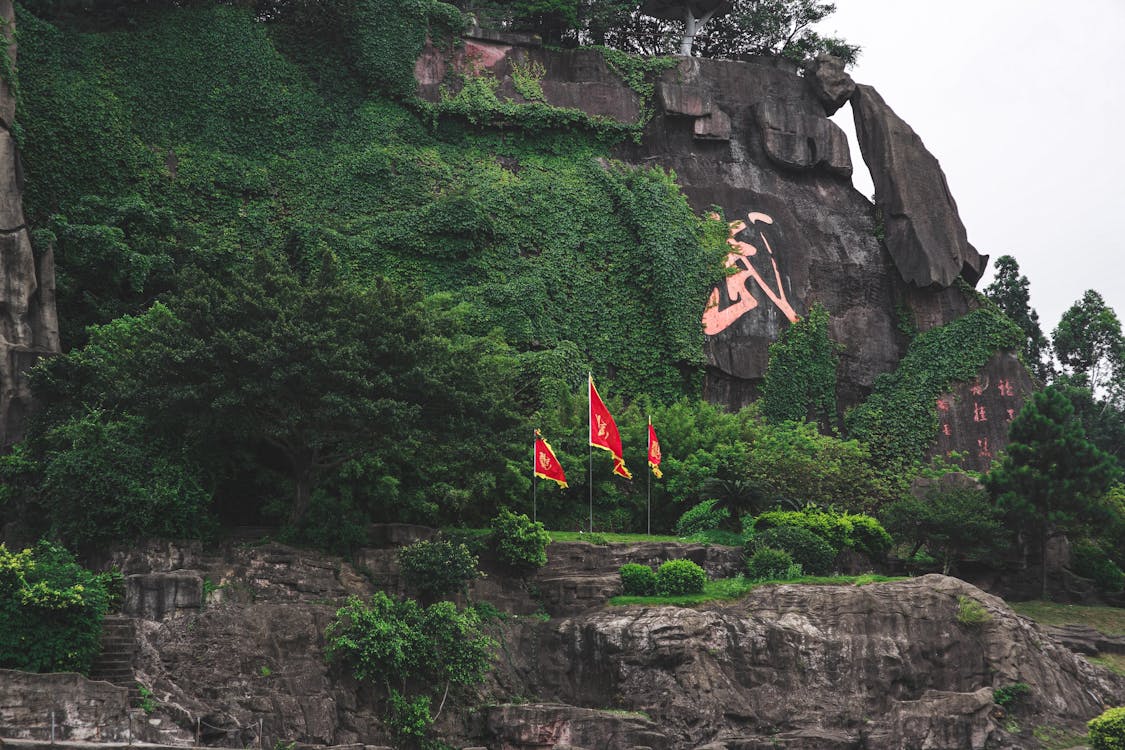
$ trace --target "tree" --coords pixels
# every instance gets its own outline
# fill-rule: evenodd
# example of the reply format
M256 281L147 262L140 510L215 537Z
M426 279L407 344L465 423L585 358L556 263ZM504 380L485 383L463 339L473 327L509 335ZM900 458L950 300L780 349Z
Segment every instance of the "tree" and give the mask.
M1041 595L1045 598L1047 585L1046 554L1048 541L1053 534L1074 530L1098 512L1098 500L1115 478L1116 470L1111 458L1088 440L1070 402L1064 394L1054 387L1032 395L1010 425L1008 451L1001 464L986 477L986 484L1012 525L1029 527L1040 548L1042 567Z
M191 446L201 464L219 467L219 472L242 470L227 464L228 456L256 455L264 464L282 467L293 484L288 522L296 527L307 509L314 486L345 464L365 456L378 456L385 471L429 485L433 474L466 482L480 472L502 473L504 436L515 423L509 393L515 362L500 340L462 336L455 319L411 300L382 278L361 285L342 276L331 262L304 282L276 255L261 251L216 273L191 268L180 282L181 291L137 317L127 316L92 330L88 346L44 364L39 383L57 413L88 403L141 415L150 431L166 443Z
M710 20L717 15L730 10L730 0L646 0L641 9L642 13L662 20L673 21L682 21L684 25L678 48L677 54L690 57L695 38L700 34Z
M711 24L697 37L696 50L700 56L735 59L745 59L752 56L783 56L799 61L807 60L823 53L832 54L850 65L857 59L860 48L836 37L822 36L811 27L836 11L835 3L812 0L732 0L726 13L715 17Z
M886 528L897 541L913 545L910 558L923 546L942 561L943 573L948 575L954 563L975 556L984 555L993 551L1002 543L1003 529L998 510L982 487L969 485L963 482L932 485L918 497L911 495L885 508L880 516Z
M996 275L993 281L984 291L985 295L1001 309L1027 336L1023 349L1024 357L1027 364L1042 381L1050 380L1049 344L1040 327L1037 313L1029 304L1029 282L1026 276L1020 274L1018 262L1011 255L1002 255L995 262Z
M1125 341L1120 320L1098 292L1088 289L1081 299L1064 312L1052 335L1056 355L1065 372L1071 376L1077 384L1089 387L1095 394L1106 393L1115 401L1125 397Z

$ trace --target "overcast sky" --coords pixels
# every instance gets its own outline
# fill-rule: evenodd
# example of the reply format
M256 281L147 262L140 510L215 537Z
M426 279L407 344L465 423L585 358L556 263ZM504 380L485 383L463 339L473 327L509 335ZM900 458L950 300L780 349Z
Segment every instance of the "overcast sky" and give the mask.
M897 114L909 123L942 165L972 244L991 259L980 289L992 280L993 260L1003 254L1013 255L1030 282L1031 302L1048 337L1064 311L1088 289L1097 289L1122 319L1125 315L1125 69L1125 0L941 0L836 0L837 11L817 28L838 35L864 48L851 73L855 81L874 86ZM849 106L833 117L848 133L856 168L855 185L868 196L874 193L855 139Z

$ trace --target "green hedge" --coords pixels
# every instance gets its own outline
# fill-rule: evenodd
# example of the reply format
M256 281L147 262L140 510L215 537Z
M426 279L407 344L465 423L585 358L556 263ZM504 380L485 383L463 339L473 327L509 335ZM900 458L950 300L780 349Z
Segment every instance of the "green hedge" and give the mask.
M875 559L882 558L892 547L892 539L876 518L862 514L841 513L832 509L821 509L809 506L799 511L770 511L761 514L754 520L754 530L757 535L768 529L785 526L793 526L803 528L815 534L827 542L837 553L845 548L849 548Z
M1125 707L1110 708L1099 716L1089 721L1087 725L1089 730L1088 739L1093 750L1125 750Z
M621 567L619 572L622 582L624 595L639 596L648 596L655 595L657 591L657 575L648 565L628 563Z
M698 593L702 592L707 580L707 574L699 565L689 560L671 560L663 563L659 568L656 574L656 585L658 594L666 596L673 596Z

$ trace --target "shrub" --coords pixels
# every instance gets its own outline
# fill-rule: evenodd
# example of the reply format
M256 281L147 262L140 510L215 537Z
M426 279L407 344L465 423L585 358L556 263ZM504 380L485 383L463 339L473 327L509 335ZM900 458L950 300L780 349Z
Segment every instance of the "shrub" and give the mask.
M398 558L404 578L414 590L426 597L442 597L466 591L469 582L481 576L477 568L478 558L463 544L455 544L448 541L419 541L398 550Z
M747 544L747 555L751 556L759 549L769 548L787 552L795 563L800 564L805 572L814 575L824 575L830 572L837 553L824 539L806 528L797 526L780 526L768 529L753 537Z
M861 514L841 513L833 509L823 509L810 506L798 511L771 511L760 514L755 520L754 527L756 534L773 527L788 526L802 527L816 534L830 544L837 553L846 547L850 548L874 558L882 557L892 547L892 539L879 522L873 517Z
M977 627L982 626L991 620L992 616L982 604L976 600L970 597L962 595L958 599L958 609L956 617L958 622L964 625L972 627Z
M698 593L702 592L707 580L707 574L699 565L689 560L670 560L663 563L659 568L656 574L656 582L657 592L661 595L671 596Z
M756 551L747 562L747 576L754 580L763 580L788 577L789 571L795 566L791 555L783 550L768 548L761 548Z
M524 514L516 514L503 507L499 513L490 523L494 549L502 562L514 568L527 570L541 567L547 563L546 548L551 538L541 522L533 522Z
M1117 564L1113 562L1105 552L1096 545L1081 542L1074 545L1072 552L1072 564L1074 572L1080 576L1094 580L1098 587L1104 591L1112 593L1117 593L1125 589L1125 574Z
M1125 707L1118 707L1109 709L1088 722L1087 726L1089 730L1088 739L1093 750L1125 750Z
M111 603L115 574L96 574L79 566L67 549L42 540L34 548L13 553L0 543L0 667L35 672L73 671L87 673L100 647L101 622Z
M708 499L694 506L685 512L676 523L675 529L677 536L686 537L703 532L718 529L729 518L730 512L726 507L715 508L716 499Z
M648 596L656 594L657 588L657 575L649 566L635 563L627 563L621 567L619 571L623 586L624 595L643 596Z
M1006 709L1011 709L1022 703L1030 694L1031 690L1030 686L1022 682L1018 682L998 688L993 691L993 697L994 703Z
M349 665L355 680L383 685L390 699L390 710L385 720L402 744L416 743L427 734L432 720L429 710L433 696L456 697L482 681L490 668L495 642L482 633L480 617L475 609L460 610L451 602L441 601L424 608L412 599L395 600L377 591L367 603L354 596L340 609L326 631L326 657Z

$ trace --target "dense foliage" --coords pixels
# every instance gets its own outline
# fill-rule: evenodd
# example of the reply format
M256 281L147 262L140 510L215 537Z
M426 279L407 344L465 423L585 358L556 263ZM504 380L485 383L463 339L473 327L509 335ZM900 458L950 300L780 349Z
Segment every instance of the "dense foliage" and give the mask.
M661 564L656 572L656 591L659 595L666 596L684 595L702 592L707 580L707 575L703 568L691 560L681 559L679 560L669 560Z
M937 433L938 425L936 399L956 382L969 382L996 351L1021 348L1025 339L1023 331L995 307L986 305L946 325L928 330L915 337L895 372L877 376L872 397L849 413L846 423L850 435L869 444L873 455L881 465L888 466L919 461Z
M791 325L783 331L779 340L770 345L768 366L762 387L761 413L766 419L776 421L811 421L827 428L835 425L837 420L836 397L836 373L837 369L836 346L830 339L828 334L829 314L821 304L815 304L806 317Z
M837 511L833 508L820 508L810 505L798 511L772 511L761 514L754 521L753 528L755 535L777 527L793 526L805 529L825 540L836 553L849 548L875 559L881 559L891 549L892 539L877 519L870 516Z
M713 499L708 499L688 509L676 522L675 529L677 536L686 537L702 532L708 531L722 527L730 517L730 512L726 507L715 508L717 500Z
M1088 722L1088 740L1094 750L1125 750L1125 707L1109 709Z
M33 548L14 553L0 543L0 668L37 672L73 671L87 673L100 648L101 624L120 583L113 574L95 574L78 565L71 554L61 547L42 540Z
M490 523L491 531L490 538L491 546L500 561L518 571L528 572L543 566L547 561L546 548L550 541L550 537L541 522L534 522L525 515L514 513L507 508L501 508L499 513Z
M409 586L424 597L441 598L466 591L469 583L482 575L477 568L478 558L463 544L439 539L435 541L422 540L401 548L397 555L403 578Z
M1111 458L1088 440L1067 397L1052 386L1031 396L1010 425L1008 451L1002 462L986 478L987 485L1012 524L1027 529L1038 544L1040 560L1045 560L1048 541L1052 534L1077 530L1096 516L1100 509L1099 499L1109 488L1116 475L1116 467ZM1046 595L1047 568L1043 564L1042 595Z
M789 553L783 550L766 547L754 551L747 561L747 576L753 580L764 580L790 577L790 573L794 571L795 565L793 559Z
M1017 260L1009 255L1003 255L995 260L995 279L984 290L985 295L1006 315L1021 328L1025 335L1022 351L1025 363L1041 380L1047 380L1052 373L1049 361L1050 348L1047 339L1040 326L1037 312L1030 305L1030 291L1028 278L1021 274Z
M832 567L838 552L831 544L818 534L806 527L795 525L782 525L767 528L753 535L746 545L747 556L752 557L758 550L767 549L782 550L789 554L792 562L800 565L804 573L811 575L826 575L832 572Z
M482 633L480 618L474 609L459 610L452 602L441 601L424 608L412 599L395 600L377 591L367 603L353 596L339 610L326 631L326 653L329 659L346 665L357 680L374 684L385 689L388 702L387 723L403 746L422 744L430 728L449 700L465 696L465 691L481 682L490 668L496 643ZM435 698L439 704L436 709L431 708Z
M624 595L645 596L655 595L657 591L657 576L650 566L634 563L626 563L619 570Z

